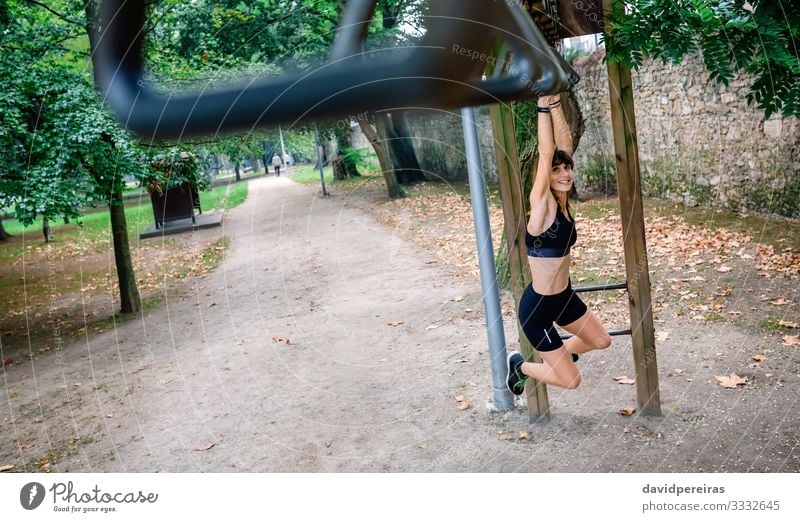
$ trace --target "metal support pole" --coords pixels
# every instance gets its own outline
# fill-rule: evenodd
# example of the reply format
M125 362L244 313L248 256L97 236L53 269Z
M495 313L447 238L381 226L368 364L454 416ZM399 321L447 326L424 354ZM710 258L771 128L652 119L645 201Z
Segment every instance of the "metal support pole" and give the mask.
M314 124L315 140L317 147L318 159L323 197L328 197L324 178L323 163L322 147L319 136L318 128L316 124Z
M287 176L289 173L289 167L288 162L285 162L286 154L283 135L282 132L281 126L279 126L279 133L281 148L281 157L280 159L282 164L283 162L286 169Z
M486 191L482 167L475 112L473 107L461 109L474 221L475 225L481 284L485 313L492 373L493 409L508 410L512 408L514 403L513 397L506 385L507 364L506 347L496 273L496 269L486 196Z

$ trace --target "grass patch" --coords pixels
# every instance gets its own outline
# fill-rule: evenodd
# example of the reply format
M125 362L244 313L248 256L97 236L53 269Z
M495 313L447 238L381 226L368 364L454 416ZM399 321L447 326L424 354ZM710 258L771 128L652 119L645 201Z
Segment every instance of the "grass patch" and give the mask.
M210 271L219 266L224 258L224 253L230 245L230 238L227 236L223 236L206 247L202 253L201 257L204 268Z
M707 314L706 313L705 320L707 322L727 322L727 320L725 316L717 312L711 312Z
M319 170L312 165L307 165L301 167L293 168L291 173L287 176L292 180L303 185L316 185L320 184L320 177ZM334 182L333 178L332 167L326 167L323 169L325 184L331 184Z
M573 270L571 277L573 283L573 287L581 287L597 285L605 285L614 283L617 281L609 281L609 276L604 276L599 273L599 268L593 267L584 267L584 270Z
M778 320L770 318L767 318L762 320L759 324L759 329L770 332L781 332L791 329L787 327L780 324Z
M246 200L248 193L248 183L232 183L227 185L219 186L210 191L200 193L201 207L205 209L209 209L213 208L220 209L228 209L233 208L241 204Z
M383 176L379 172L373 171L362 171L362 176L343 180L333 180L333 172L331 167L325 167L323 170L326 186L331 187L340 187L360 184L366 182L379 180L383 181ZM320 185L320 176L319 169L312 165L305 165L300 167L295 167L288 176L291 180L304 185Z
M96 332L104 332L112 329L133 319L141 318L139 312L127 314L122 314L118 312L113 315L89 323L87 319L87 326ZM141 299L141 311L147 311L155 309L166 299L162 293L158 293Z
M594 220L603 218L610 214L619 215L619 204L617 200L613 199L604 199L592 199L579 201L579 203L571 202L571 212L574 214L579 213L581 218Z
M81 216L75 223L53 227L54 236L57 242L80 241L103 241L103 248L107 248L110 240L110 218L108 209L96 211L89 211ZM248 183L237 183L217 187L210 191L200 192L201 208L206 209L230 209L242 204L248 196ZM152 205L148 202L142 205L140 200L134 199L127 202L125 210L129 238L133 239L153 224L153 216ZM4 221L5 229L12 235L25 235L25 244L43 242L41 217L36 219L33 224L25 227L16 220ZM0 261L16 257L22 253L23 246L19 243L0 249Z

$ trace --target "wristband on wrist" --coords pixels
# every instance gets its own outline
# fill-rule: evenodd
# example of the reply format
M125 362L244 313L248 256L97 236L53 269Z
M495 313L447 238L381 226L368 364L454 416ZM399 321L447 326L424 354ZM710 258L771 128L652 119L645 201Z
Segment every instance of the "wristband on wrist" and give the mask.
M548 113L550 112L550 108L546 107L537 107L537 112L540 113Z

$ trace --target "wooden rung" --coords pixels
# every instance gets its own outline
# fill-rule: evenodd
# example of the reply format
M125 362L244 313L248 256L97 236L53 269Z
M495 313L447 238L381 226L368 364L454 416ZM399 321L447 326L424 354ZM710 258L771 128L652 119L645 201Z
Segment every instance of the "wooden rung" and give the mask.
M631 335L631 329L629 328L627 329L609 330L609 336L616 336ZM569 339L574 335L566 333L568 334L561 334L560 337L563 340Z
M574 289L575 292L590 292L610 290L623 289L627 289L627 282L622 283L617 283L605 285L596 285L592 286L580 287Z

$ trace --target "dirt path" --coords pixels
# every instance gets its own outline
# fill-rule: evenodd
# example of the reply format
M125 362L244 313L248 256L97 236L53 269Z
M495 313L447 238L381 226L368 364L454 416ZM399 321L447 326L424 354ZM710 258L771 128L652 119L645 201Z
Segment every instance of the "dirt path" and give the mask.
M554 415L549 423L531 427L525 410L493 415L483 406L491 394L479 282L455 280L426 253L360 209L361 195L341 193L323 201L309 188L273 177L251 181L248 201L228 214L221 229L197 232L198 238L231 237L231 245L220 268L173 293L162 307L108 332L4 370L0 439L0 465L15 464L15 470L152 472L229 471L784 471L799 471L800 410L796 391L800 378L800 359L796 349L775 350L774 338L722 325L669 324L671 336L658 346L664 418L620 417L618 410L635 403L633 386L619 385L610 377L633 374L629 340L616 340L611 350L582 357L583 383L578 391L549 390ZM751 371L747 387L729 391L716 385L713 377L741 369L760 351L769 358ZM505 323L511 349L517 332L513 315ZM454 397L462 395L472 407L461 411Z

